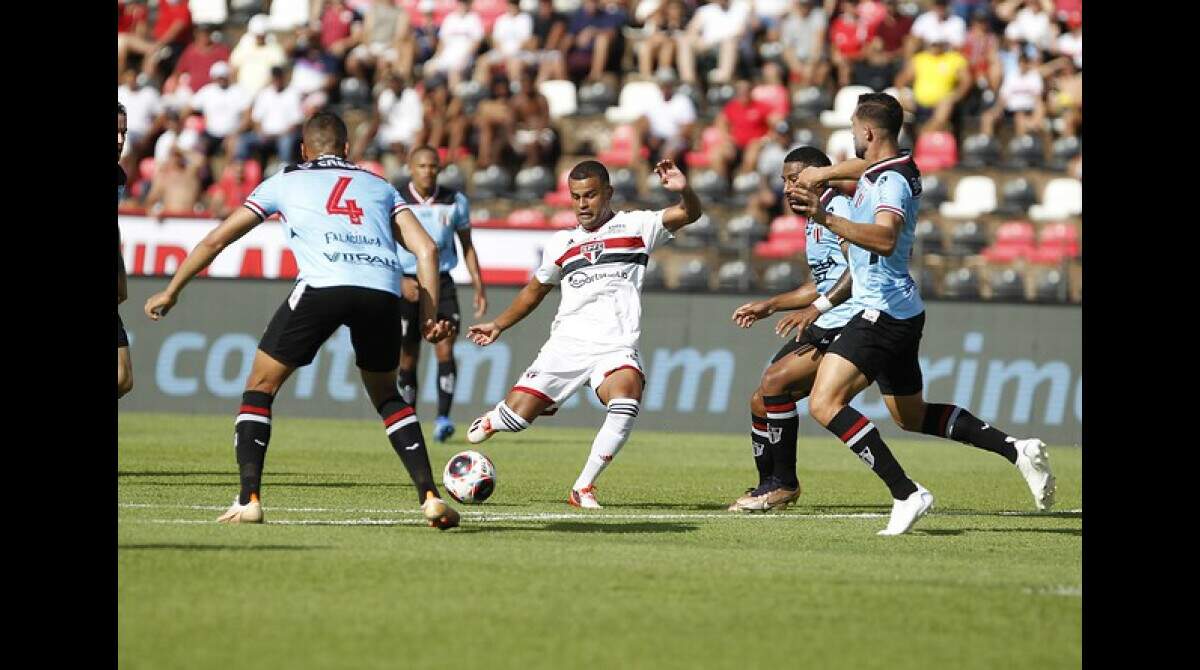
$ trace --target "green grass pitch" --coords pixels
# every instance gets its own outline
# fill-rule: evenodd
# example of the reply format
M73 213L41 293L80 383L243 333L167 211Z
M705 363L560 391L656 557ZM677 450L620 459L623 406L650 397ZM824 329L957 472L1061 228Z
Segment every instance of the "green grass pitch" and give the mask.
M754 478L747 437L653 432L645 420L597 486L604 510L588 513L565 505L566 494L588 452L592 431L555 428L551 419L518 436L502 434L482 446L498 467L498 490L484 506L462 506L464 527L443 533L420 525L414 490L377 422L276 417L263 490L266 526L228 527L213 522L238 490L230 416L123 414L119 418L118 657L121 668L590 668L1035 668L1079 667L1082 653L1082 458L1080 449L1051 449L1058 485L1056 513L1038 514L1017 470L998 457L950 441L890 441L908 473L936 494L935 510L906 537L877 538L891 504L884 487L845 447L824 436L803 436L798 457L804 494L797 506L785 512L750 516L723 510ZM463 448L466 417L460 417L459 433L450 443L430 445L435 472Z

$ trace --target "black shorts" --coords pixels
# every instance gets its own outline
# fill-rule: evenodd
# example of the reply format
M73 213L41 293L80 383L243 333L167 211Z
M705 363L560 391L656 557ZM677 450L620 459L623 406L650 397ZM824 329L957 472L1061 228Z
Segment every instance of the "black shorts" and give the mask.
M827 350L842 329L841 328L827 329L818 327L810 323L799 339L790 339L781 348L771 360L772 365L791 353L803 354L815 348L823 353Z
M119 313L117 315L117 348L128 347L129 343L128 336Z
M393 334L400 328L402 299L398 296L385 291L355 286L312 287L298 282L289 296L276 312L261 338L259 349L281 362L298 368L310 364L320 348L339 326L346 325L349 329L358 368L373 372L387 372L398 368L400 347Z
M456 286L449 272L442 272L439 277L439 287L438 318L449 320L457 332L460 328L461 324L460 310L457 295ZM400 329L402 341L406 343L420 342L422 338L421 330L419 326L420 316L419 303L402 300L402 324ZM413 275L406 275L407 278L416 279Z
M853 317L827 350L850 361L870 380L877 383L882 394L898 396L910 395L921 391L924 385L918 358L919 346L925 320L924 312L908 319L898 319L878 310L864 310Z

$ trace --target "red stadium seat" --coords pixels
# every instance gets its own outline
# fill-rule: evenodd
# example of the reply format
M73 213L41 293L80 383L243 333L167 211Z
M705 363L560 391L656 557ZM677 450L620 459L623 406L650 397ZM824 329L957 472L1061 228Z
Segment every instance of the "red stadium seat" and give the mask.
M362 168L380 177L384 177L384 168L382 164L377 161L362 161L356 164Z
M598 153L598 160L610 167L626 167L632 164L635 157L634 148L637 143L636 129L631 125L619 125L613 131L609 150Z
M454 157L450 157L448 147L438 147L437 150L441 164L445 165L449 163L454 162L467 158L470 154L466 148L460 146Z
M1031 263L1045 265L1059 265L1070 257L1062 248L1051 246L1049 247L1043 246L1035 249L1030 253L1029 260Z
M262 166L257 160L249 159L244 162L243 170L244 172L244 183L253 186L257 186L262 180Z
M772 238L754 245L754 255L762 258L775 259L787 259L804 252L805 248L804 237L798 238Z
M723 138L722 132L715 126L709 126L702 131L700 143L701 145L698 151L688 151L685 155L685 162L688 167L710 167L712 160L712 155L715 148L722 142Z
M790 114L790 100L788 90L784 85L777 85L761 84L752 88L751 95L753 100L767 103L771 108L770 116L785 118Z
M541 210L530 208L518 209L510 213L506 221L507 225L514 228L543 228L547 226L547 219L545 214Z
M921 173L931 173L955 167L958 162L958 149L953 135L947 131L925 132L918 137L914 150L914 159Z
M543 197L543 201L548 205L556 207L566 207L571 205L571 200L568 182L568 176L571 170L564 170L560 175L556 190L547 194Z
M1080 253L1077 229L1070 223L1054 223L1043 226L1040 238L1039 249L1053 249L1057 250L1067 257L1076 257Z
M983 250L982 254L989 262L998 263L1010 263L1020 258L1029 258L1035 250L1035 233L1032 225L1025 221L1010 221L1002 224L996 229L994 244Z
M557 229L570 229L576 227L578 223L573 211L568 209L555 212L550 221L550 226Z
M806 218L794 215L779 216L770 223L769 240L784 239L799 239L804 246Z
M156 163L154 157L146 157L141 160L138 165L138 176L139 180L144 180L148 181L152 179L155 173L156 167Z

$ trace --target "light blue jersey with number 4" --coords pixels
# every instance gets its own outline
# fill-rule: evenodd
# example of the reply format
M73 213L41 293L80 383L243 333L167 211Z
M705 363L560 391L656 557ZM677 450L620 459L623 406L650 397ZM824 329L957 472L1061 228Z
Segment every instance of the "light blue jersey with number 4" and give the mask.
M296 258L300 281L313 287L356 286L380 290L399 295L400 267L392 225L393 216L408 205L398 191L387 181L338 157L327 155L306 163L289 166L262 182L245 201L244 206L264 220L276 212L280 214L286 241Z

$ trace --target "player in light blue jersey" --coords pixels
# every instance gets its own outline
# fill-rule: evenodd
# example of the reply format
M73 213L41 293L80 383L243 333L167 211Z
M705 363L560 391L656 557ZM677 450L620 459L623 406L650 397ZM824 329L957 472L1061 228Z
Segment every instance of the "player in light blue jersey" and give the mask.
M819 191L808 185L799 187L800 211L850 243L850 269L853 276L852 302L861 310L845 326L820 363L810 397L810 414L851 448L887 485L894 500L888 526L878 534L895 535L907 532L933 505L933 494L908 477L872 423L848 403L873 381L877 383L893 419L905 430L958 440L1001 455L1020 469L1040 511L1052 507L1055 485L1044 443L1036 438L1017 440L954 405L928 404L923 400L923 381L918 356L926 309L908 270L921 187L920 174L911 155L901 155L896 142L904 115L898 102L888 94L872 93L861 96L851 121L857 157L864 161L811 171L801 178L808 184L817 184L836 177L859 176L850 217L828 213L820 201Z
M468 201L463 193L437 185L437 177L441 168L437 150L429 146L422 146L411 152L409 158L411 181L405 186L403 195L409 202L409 208L438 246L439 292L438 317L451 323L451 335L435 344L437 363L437 414L434 435L438 441L446 441L454 432L454 426L449 417L456 383L456 363L453 353L454 341L459 331L461 319L456 287L449 272L459 264L455 238L462 244L463 255L474 289L474 316L479 319L486 312L487 300L477 256L471 237ZM407 402L416 407L420 336L415 326L418 316L417 304L406 300L404 308L399 376L400 391ZM416 257L401 248L398 253L404 275L405 295L415 297L416 273Z
M851 289L845 243L820 225L808 220L806 224L806 257L810 271L810 280L792 291L740 306L731 317L739 327L747 328L779 311L799 310L780 321L776 328L777 334L788 338L794 328L797 335L781 348L771 361L750 401L752 419L751 442L760 482L728 507L730 511L765 511L789 506L801 494L796 468L796 456L799 420L795 402L808 396L824 352L856 310L852 303L843 301L849 297ZM805 168L831 165L829 158L818 149L806 146L792 150L785 158L782 170L785 200L794 212L798 208L797 191L801 184L800 175ZM831 188L821 195L822 206L829 212L841 216L849 216L850 199Z
M167 314L188 282L211 263L223 249L278 212L287 243L296 256L300 278L267 327L259 343L235 423L235 447L242 489L220 523L262 523L260 493L264 462L271 431L271 405L280 388L296 369L311 363L322 345L341 326L346 325L368 396L382 419L390 442L414 482L425 517L434 528L445 529L458 525L459 515L439 497L415 410L402 399L396 387L399 346L395 335L401 327L400 265L396 255L397 241L417 255L423 335L433 343L447 336L449 323L434 320L438 291L435 245L390 183L347 161L347 127L336 115L320 111L304 124L301 151L305 162L287 167L260 184L240 208L207 235L183 261L166 290L151 297L145 305L145 314L155 322Z

